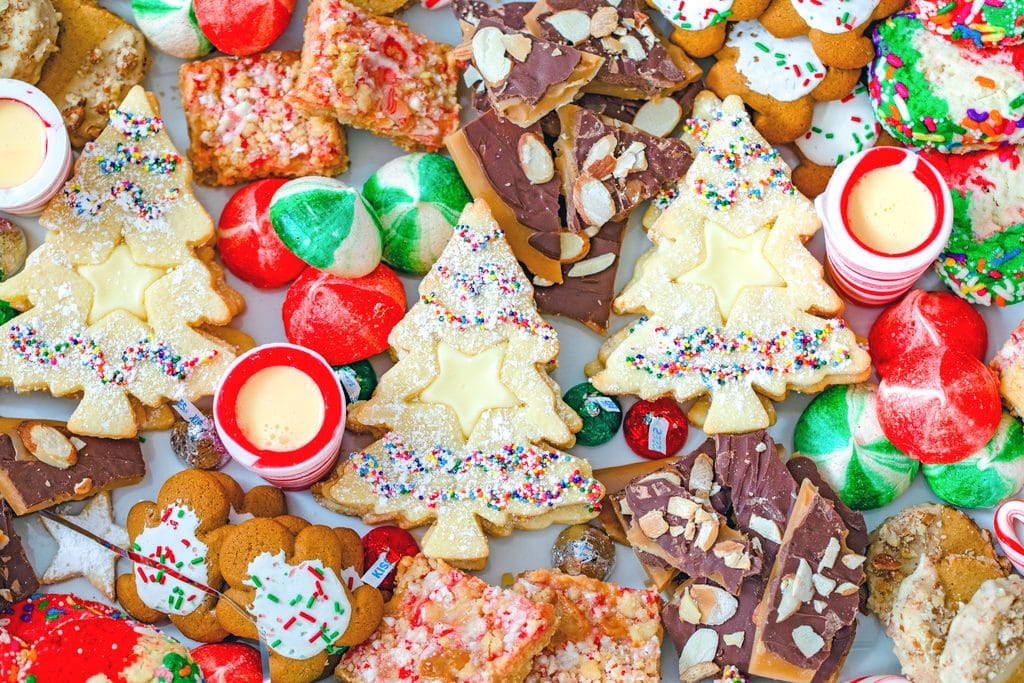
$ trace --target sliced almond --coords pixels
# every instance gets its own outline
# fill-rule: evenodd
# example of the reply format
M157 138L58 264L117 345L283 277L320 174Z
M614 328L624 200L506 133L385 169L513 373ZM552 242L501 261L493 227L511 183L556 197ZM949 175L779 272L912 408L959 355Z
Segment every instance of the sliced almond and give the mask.
M684 530L684 538L688 541L693 541L696 534L697 525L693 521L689 521L686 526Z
M714 464L711 458L705 453L701 453L695 460L691 469L688 487L692 492L705 494L709 493L712 485L714 473Z
M669 526L665 520L662 512L658 510L652 510L639 518L638 523L641 530L648 538L654 539L658 538L668 531Z
M667 512L675 516L685 519L692 519L699 508L698 504L693 501L681 496L674 496L668 499L667 508Z
M512 63L505 53L504 34L496 27L491 26L478 30L474 35L472 41L472 53L475 64L482 77L489 83L494 84L499 83L505 79L511 71Z
M813 574L810 566L805 559L801 558L796 572L794 586L795 596L803 603L808 603L813 597L813 591L814 587L813 580Z
M575 44L590 37L590 18L584 11L573 9L555 13L545 20L551 26L571 44Z
M853 594L859 591L859 587L852 583L848 582L844 582L835 589L835 593L842 596L848 596Z
M714 630L705 628L697 630L692 634L683 647L679 660L679 669L680 677L684 680L697 681L717 673L718 668L713 662L718 646L719 636ZM709 664L713 669L710 673L706 673Z
M86 477L81 480L75 485L73 489L76 495L83 495L87 493L92 490L93 486L93 479Z
M503 34L503 41L506 52L519 62L525 62L532 50L533 42L529 36L518 33L513 34Z
M738 648L742 648L745 638L745 632L741 631L737 631L735 632L723 635L722 639L725 645Z
M827 606L826 602L822 600L814 600L812 603L814 610L819 614L823 613Z
M782 534L778 525L773 521L755 514L753 514L749 521L749 526L751 530L759 534L763 537L777 544L781 544L782 540Z
M736 598L725 590L716 586L709 585L695 584L688 590L700 613L700 623L711 626L717 626L723 624L735 615L738 608L738 602Z
M713 547L718 536L719 528L717 521L707 521L700 525L695 544L702 551L707 552Z
M564 263L571 263L579 261L586 254L589 249L589 240L579 234L568 232L562 232L560 235L560 261Z
M584 171L596 177L602 176L596 173L594 167L608 158L612 158L612 167L614 167L614 161L613 156L616 145L616 139L614 135L610 133L593 142L582 165Z
M801 625L794 629L792 633L792 637L795 644L805 658L810 658L817 654L825 646L825 642L809 625Z
M830 569L834 567L835 562L838 557L841 550L841 546L839 540L833 537L829 541L817 568L817 571L820 572L824 569Z
M848 553L843 556L841 562L842 560L843 565L852 570L856 569L862 565L867 559L865 556L853 553Z
M674 538L675 538L685 533L687 527L683 526L674 525L669 527L669 534Z
M631 516L632 512L625 497L623 497L619 502L619 508L620 512L624 515Z
M677 602L677 606L679 617L684 621L691 624L699 624L701 621L701 612L690 592L690 587L686 587L679 592L679 598Z
M651 99L641 106L634 117L633 126L652 135L663 137L668 135L676 128L680 121L683 113L682 108L677 101L670 97Z
M596 226L602 226L613 218L615 211L614 202L609 191L601 181L590 177L582 176L576 179L573 190L573 205L586 224Z
M787 575L780 581L780 592L781 596L777 608L776 621L780 623L783 622L797 612L802 604L796 597L793 586L795 575Z
M77 448L63 432L38 420L27 420L18 424L17 431L27 451L37 459L47 465L60 469L66 469L77 463L78 455Z
M625 150L618 158L612 171L612 175L616 178L620 179L624 178L629 174L638 171L646 170L647 166L647 160L643 144L634 142L630 147Z
M623 47L620 39L612 36L607 36L600 39L602 47L607 53L615 55L619 54L623 52Z
M535 286L542 287L549 287L555 284L553 281L543 278L539 276L534 276L532 281Z
M630 59L637 61L644 60L647 56L647 51L637 38L632 35L627 35L622 37L619 41L623 50Z
M812 576L812 582L817 593L823 597L828 597L835 589L838 581L817 573Z
M599 38L612 34L619 24L619 15L615 8L606 6L596 10L590 19L589 32L591 36Z
M589 226L583 230L583 233L587 235L588 237L593 238L600 232L601 228L600 226Z
M518 146L518 153L520 165L525 175L530 182L535 185L546 183L554 177L555 168L553 158L549 149L542 139L536 133L525 133L519 137Z
M681 486L681 479L677 473L670 471L659 471L645 476L638 480L638 483L655 481L660 480L664 480L676 486Z
M584 277L596 274L602 272L611 266L615 261L616 257L615 253L610 252L605 254L597 256L577 262L573 266L567 273L568 277Z
M466 62L473 58L473 50L471 42L464 42L452 48L449 54L455 60L459 62ZM476 71L471 65L466 69L472 69ZM471 85L467 79L467 85Z

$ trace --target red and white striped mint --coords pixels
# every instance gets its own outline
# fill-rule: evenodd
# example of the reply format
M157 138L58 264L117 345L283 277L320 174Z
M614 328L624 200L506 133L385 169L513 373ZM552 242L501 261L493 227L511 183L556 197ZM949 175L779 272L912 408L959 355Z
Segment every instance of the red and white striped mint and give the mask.
M994 519L995 535L1006 556L1020 573L1024 574L1024 547L1017 533L1014 523L1018 521L1024 522L1024 500L1013 499L1005 502L997 508Z

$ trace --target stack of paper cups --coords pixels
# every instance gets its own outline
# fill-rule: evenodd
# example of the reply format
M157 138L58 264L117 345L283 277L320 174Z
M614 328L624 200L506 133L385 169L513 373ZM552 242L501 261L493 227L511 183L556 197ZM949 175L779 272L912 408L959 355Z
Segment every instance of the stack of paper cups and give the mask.
M828 268L835 284L850 299L866 305L882 305L895 300L909 289L938 256L948 241L952 226L953 211L948 185L932 165L909 150L892 147L876 147L849 158L837 167L825 191L814 202L824 226Z
M18 215L37 215L62 186L71 171L74 161L68 135L60 112L47 95L37 88L27 83L11 79L0 79L0 99L23 105L40 120L36 124L44 145L42 160L37 169L25 181L11 187L0 187L0 211ZM16 130L12 128L7 132L22 136L31 135L30 131ZM14 163L9 159L3 159L4 164Z

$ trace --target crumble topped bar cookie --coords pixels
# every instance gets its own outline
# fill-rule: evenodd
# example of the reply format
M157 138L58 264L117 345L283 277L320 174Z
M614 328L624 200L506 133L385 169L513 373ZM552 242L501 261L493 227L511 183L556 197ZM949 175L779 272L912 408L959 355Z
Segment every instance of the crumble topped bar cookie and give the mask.
M391 139L398 146L408 151L437 151L443 144L444 138L458 127L457 83L459 74L457 62L449 46L431 41L397 20L368 13L343 0L312 0L307 11L299 80L289 98L292 103L315 114L335 117L342 123Z
M659 613L661 600L655 590L627 588L584 576L572 576L551 570L541 569L519 574L511 589L537 603L553 605L558 619L558 629L550 644L538 654L526 679L527 683L542 683L549 681L568 683L595 681L659 681L662 631Z
M183 64L179 73L179 84L191 142L189 157L193 164L197 181L207 185L228 185L269 177L335 176L348 168L344 133L337 121L330 117L306 114L288 102L284 97L294 90L298 77L300 56L297 51L272 51L245 58L222 57Z
M636 0L540 0L524 19L530 32L546 40L563 43L605 59L595 79L585 87L585 91L635 99L648 99L657 94L668 95L697 80L703 71L680 48L665 41L655 32L652 22Z
M430 681L447 676L468 681L498 681L517 683L526 679L535 657L549 644L557 630L555 608L548 604L539 604L513 592L488 585L478 578L462 573L439 560L418 556L403 558L399 566L394 596L386 605L382 624L374 636L345 653L334 674L344 683L369 683L379 681Z
M532 288L483 200L467 206L446 249L420 284L420 299L392 331L389 340L398 363L382 376L371 400L351 406L348 427L383 436L339 465L333 477L312 489L323 505L346 514L361 515L369 524L392 520L404 527L432 525L421 541L424 554L466 567L483 568L490 550L484 531L507 536L514 528L538 529L553 523L580 523L595 517L603 491L586 460L555 449L572 445L583 421L560 397L561 391L546 371L559 352L558 335L535 310Z
M48 389L56 396L82 395L67 427L73 433L113 438L132 438L146 415L138 406L159 407L181 398L196 400L211 393L235 355L230 345L201 330L203 325L224 325L244 308L244 300L224 283L220 268L210 264L212 249L204 245L216 235L212 220L191 192L191 167L174 149L153 99L138 86L108 115L109 125L95 142L88 144L77 161L74 174L43 212L39 223L50 231L19 274L0 284L0 297L22 313L0 327L0 383L10 383L20 391Z

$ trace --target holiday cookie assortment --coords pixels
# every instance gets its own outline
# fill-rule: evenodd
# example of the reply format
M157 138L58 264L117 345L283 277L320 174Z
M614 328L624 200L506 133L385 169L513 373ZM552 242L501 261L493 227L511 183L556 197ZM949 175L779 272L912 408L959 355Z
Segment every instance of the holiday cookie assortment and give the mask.
M1024 325L1011 307L1024 300L1024 3L909 0L576 0L421 2L360 0L135 0L123 17L89 0L0 0L0 386L9 388L0 422L0 680L32 682L123 680L151 683L206 681L633 681L839 683L879 661L857 645L858 614L879 623L900 670L855 682L976 683L1024 680L1024 549L1014 527L1024 501ZM28 391L66 399L66 420L32 413ZM265 317L281 320L278 337L255 339L244 330ZM551 557L535 554L525 532L551 529ZM439 42L413 28L444 22L458 44ZM509 569L495 586L473 573ZM789 392L811 394L796 411Z

